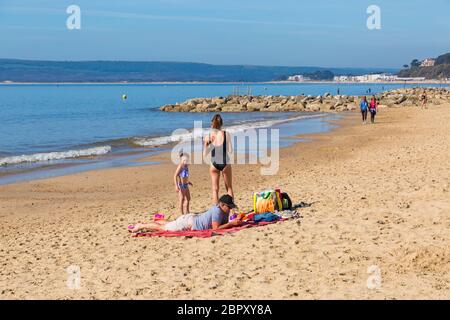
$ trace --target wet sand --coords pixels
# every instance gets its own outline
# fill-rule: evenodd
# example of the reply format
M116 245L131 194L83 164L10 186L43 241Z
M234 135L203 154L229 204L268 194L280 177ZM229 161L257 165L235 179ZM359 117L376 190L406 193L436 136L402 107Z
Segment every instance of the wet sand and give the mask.
M288 192L295 203L302 201L313 205L300 210L302 219L242 231L236 234L205 239L165 238L132 238L125 228L130 223L149 220L148 212L161 212L174 217L178 214L177 197L172 184L174 165L168 162L168 153L146 160L167 162L160 165L120 168L92 171L44 180L0 186L0 299L317 299L331 298L346 299L450 299L450 165L450 104L423 109L415 108L381 109L375 125L361 125L358 112L339 121L341 127L328 133L312 136L314 141L298 143L281 151L280 172L275 176L260 176L259 165L233 166L233 172L236 201L241 208L251 208L251 192L277 186ZM210 180L207 165L190 166L193 181L191 211L198 212L208 209L210 202ZM68 289L66 267L77 264L81 270L81 288L77 290ZM367 288L368 268L374 264L381 269L381 289Z

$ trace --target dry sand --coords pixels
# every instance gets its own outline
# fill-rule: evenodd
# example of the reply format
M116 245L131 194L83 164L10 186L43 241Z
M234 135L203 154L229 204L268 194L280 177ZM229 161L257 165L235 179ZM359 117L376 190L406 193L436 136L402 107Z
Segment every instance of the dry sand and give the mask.
M0 299L7 299L176 299L321 299L325 298L352 299L450 299L450 112L450 105L441 105L425 110L414 108L385 109L380 112L377 125L361 126L357 112L340 121L342 126L330 133L315 136L314 142L300 143L281 151L281 170L277 176L260 176L258 166L233 166L235 191L238 204L244 207L251 207L251 192L279 185L297 202L313 203L312 207L301 209L303 219L242 231L235 234L206 239L164 238L131 238L125 227L130 223L149 219L145 212L161 211L167 214L177 212L177 196L172 187L172 175L175 167L171 164L92 171L56 178L0 187ZM190 166L193 184L191 210L197 212L207 208L210 201L210 181L207 166ZM81 290L71 290L66 287L66 267L77 264L81 269ZM376 264L381 270L382 281L380 289L367 289L368 268Z

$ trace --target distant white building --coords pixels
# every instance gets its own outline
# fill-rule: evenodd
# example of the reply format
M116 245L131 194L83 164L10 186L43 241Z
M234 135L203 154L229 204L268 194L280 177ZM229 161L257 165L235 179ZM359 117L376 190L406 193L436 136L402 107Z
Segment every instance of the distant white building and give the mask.
M288 81L302 82L306 80L308 80L308 78L307 78L302 75L294 75L289 77L288 76Z
M334 79L335 82L378 82L395 81L397 80L397 76L383 73L381 74L371 74L356 76L335 76Z
M421 67L431 67L435 65L436 60L431 58L426 58L428 59L423 60L421 64Z
M412 82L419 81L424 81L427 79L424 77L398 77L397 80L400 81L414 81Z
M349 81L348 78L350 77L346 76L334 76L334 77L333 81L336 82L344 82Z
M396 81L398 80L398 76L389 74L381 74L379 78L378 77L378 81L388 82L391 81Z

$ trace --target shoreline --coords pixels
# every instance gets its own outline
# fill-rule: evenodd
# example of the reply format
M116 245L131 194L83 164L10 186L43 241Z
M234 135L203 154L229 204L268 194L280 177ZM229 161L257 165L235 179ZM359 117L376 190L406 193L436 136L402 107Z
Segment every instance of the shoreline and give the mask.
M259 165L233 166L236 201L243 209L251 206L251 192L279 186L290 195L294 203L303 201L312 205L300 210L302 219L242 231L233 235L202 239L166 238L131 238L125 227L130 223L148 220L148 211L177 215L177 196L172 187L173 164L164 162L154 166L117 168L87 172L61 177L0 187L0 230L3 244L0 254L4 262L0 275L0 299L152 299L156 296L160 299L239 299L243 296L260 299L447 299L450 293L449 211L450 207L450 168L446 165L450 154L449 102L423 111L417 108L392 108L380 110L376 125L361 125L358 113L349 113L345 119L338 120L340 127L328 133L305 136L312 139L280 150L280 170L276 176L260 176ZM210 179L207 165L190 166L192 183L191 212L200 212L210 206ZM69 290L66 286L67 277L66 267L77 264L81 270L81 290ZM373 265L379 266L382 276L382 288L375 290L367 289L368 268ZM153 160L164 160L166 156L161 154Z
M53 171L57 176L64 175L64 170L52 170L65 163L73 162L66 166L68 173L79 172L104 167L119 167L123 166L128 153L135 153L142 154L163 149L170 148L171 142L178 143L183 140L183 135L176 136L163 135L153 137L149 136L131 137L96 142L96 147L82 148L60 152L34 153L27 155L19 155L0 158L0 184L9 184L15 181L24 181L28 175L34 179L51 176ZM247 120L244 125L242 121L233 122L228 129L236 133L251 128L259 128L261 123L265 123L264 127L273 126L288 127L292 121L302 121L317 117L325 117L359 110L360 96L339 95L335 96L328 93L315 97L310 95L290 96L235 96L224 98L196 98L172 105L166 105L158 109L167 112L225 112L249 113L256 112L263 114L282 112L289 114L288 119L278 117ZM393 89L378 95L379 109L394 108L420 107L421 102L416 89ZM450 101L450 93L449 89L429 88L425 90L429 96L430 103L438 105ZM83 165L83 159L93 159L91 164ZM120 164L114 165L114 159L119 157ZM47 156L49 161L40 161ZM292 132L286 136L296 136ZM125 153L121 152L122 148L127 150ZM132 166L132 161L128 161L128 165ZM50 164L49 170L44 168ZM53 161L55 166L50 166ZM176 137L180 140L172 140ZM120 140L122 145L117 144ZM85 169L74 169L76 167ZM104 155L99 157L94 155ZM72 154L81 154L77 156Z
M52 161L46 162L39 162L23 163L25 166L30 165L35 167L24 169L16 169L16 165L11 165L11 171L0 172L0 185L7 185L24 182L30 182L49 178L50 177L57 177L95 170L103 170L113 168L139 166L146 165L141 163L153 162L150 160L146 160L161 154L170 155L170 150L177 143L175 142L165 144L146 147L136 147L136 149L129 149L124 153L117 153L117 150L99 157L88 156L76 158L68 158L60 160L52 160L56 163L51 164ZM275 126L287 126L293 123L299 123L313 119L326 122L333 121L326 119L332 116L338 116L331 114L306 114L302 115L299 113L291 119L275 124ZM284 137L280 138L288 145L278 147L281 149L289 147L291 143L286 142L292 139L297 139L299 135L287 133ZM252 124L257 126L263 120L259 120L254 122L249 122L250 128L254 128ZM265 121L281 121L280 117ZM335 128L328 129L324 132L332 131ZM9 169L7 165L0 169ZM147 138L150 139L157 139L162 137ZM314 129L320 132L322 129ZM29 175L30 179L26 179Z

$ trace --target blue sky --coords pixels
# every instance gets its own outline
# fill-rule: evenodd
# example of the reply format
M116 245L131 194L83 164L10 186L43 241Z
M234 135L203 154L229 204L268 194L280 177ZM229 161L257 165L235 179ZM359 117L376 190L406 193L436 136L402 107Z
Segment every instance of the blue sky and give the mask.
M221 64L239 64L344 67L399 67L415 58L433 57L450 51L450 0L316 0L312 1L290 0L117 0L100 1L92 0L0 0L0 58L64 60L128 60L151 61L185 61ZM381 9L382 30L369 30L366 25L368 5L377 4ZM81 30L70 30L66 29L67 7L76 3L81 9Z

